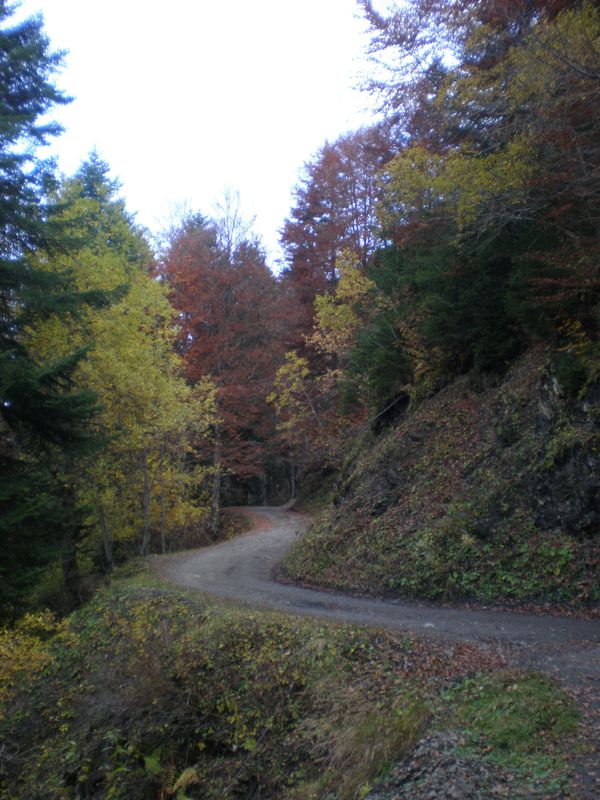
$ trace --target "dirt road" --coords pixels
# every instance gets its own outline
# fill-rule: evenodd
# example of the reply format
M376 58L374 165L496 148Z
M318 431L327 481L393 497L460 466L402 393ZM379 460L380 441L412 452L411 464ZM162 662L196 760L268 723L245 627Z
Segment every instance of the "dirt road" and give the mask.
M408 630L417 633L478 642L502 642L528 649L536 644L553 650L557 646L574 656L583 648L600 659L600 622L596 621L505 612L484 609L472 610L449 608L423 603L365 598L313 590L279 583L272 577L275 569L294 540L307 527L302 515L282 509L257 507L247 510L253 518L255 530L234 539L210 547L155 559L154 564L160 575L170 582L257 607L264 607L301 615L328 618L342 622Z
M582 798L599 798L600 770L596 759L600 749L600 621L506 612L482 608L475 610L441 607L432 604L356 597L281 584L274 579L274 572L287 550L306 527L306 520L297 513L278 508L243 509L253 521L253 530L235 539L203 549L154 558L153 565L158 574L168 582L232 600L245 605L363 625L399 629L423 635L470 641L503 650L510 663L544 671L562 679L578 698L590 738L597 745L582 765Z

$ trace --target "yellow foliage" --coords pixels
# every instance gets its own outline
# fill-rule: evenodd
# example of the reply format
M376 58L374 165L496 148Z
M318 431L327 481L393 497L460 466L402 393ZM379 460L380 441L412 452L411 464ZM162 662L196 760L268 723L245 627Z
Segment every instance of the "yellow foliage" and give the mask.
M440 203L440 198L436 193L434 184L438 179L443 164L440 155L429 152L424 146L414 146L401 151L389 162L381 177L382 200L378 208L378 216L383 227L387 228L401 220L405 222L413 213L430 212Z
M408 221L414 212L431 219L452 216L460 233L475 222L501 198L503 207L507 205L518 205L528 184L536 170L535 151L527 136L519 136L512 140L504 150L484 155L476 154L466 149L458 150L442 155L430 153L422 145L409 148L395 157L387 167L384 199L379 213L384 227L399 221Z
M143 242L127 222L116 213L111 221L113 237L99 238L71 255L50 259L39 254L41 265L48 270L70 269L78 289L120 290L119 298L100 308L88 308L75 319L48 319L29 331L29 347L45 361L93 344L88 356L80 362L75 377L78 388L94 390L102 407L94 422L99 432L107 446L79 471L77 491L82 506L90 510L87 519L94 540L137 541L143 528L161 529L163 535L185 526L200 524L209 506L198 487L205 473L184 468L194 442L209 438L216 419L215 385L207 378L191 389L183 379L181 360L173 348L177 331L173 321L175 315L167 297L166 288L147 273ZM67 214L84 217L97 208L92 200L77 199ZM151 499L144 503L144 492Z
M524 45L511 50L506 61L495 70L494 78L499 87L508 85L509 89L506 93L506 99L511 110L520 111L525 107L544 107L551 114L556 98L561 96L564 91L585 91L586 81L573 85L567 89L565 81L572 75L593 80L598 73L600 45L600 9L588 0L562 12L551 20L541 18L526 40Z
M379 209L380 221L387 228L417 219L432 222L452 219L460 234L475 224L480 229L490 223L515 218L528 213L536 177L544 168L544 146L549 128L556 124L557 142L563 126L569 122L564 107L591 106L599 72L600 32L600 11L595 3L585 0L551 18L541 16L529 33L494 66L487 69L471 68L464 64L457 73L449 72L445 86L434 100L440 112L447 117L471 107L486 109L499 117L496 132L502 131L502 146L492 138L487 151L469 149L469 144L438 154L418 145L402 151L386 166L381 185L383 199ZM486 40L494 35L486 25L477 25L466 48L476 54ZM593 168L593 154L580 152L582 174L586 176Z
M589 335L583 327L581 321L574 319L568 319L559 326L559 331L561 335L567 339L567 344L558 349L565 351L569 351L581 355L585 355L590 348L592 347L593 343Z
M51 665L53 660L46 643L40 637L54 633L60 628L53 616L49 611L26 615L14 629L0 629L0 720L4 718L6 705L16 689L21 687L23 681L35 676Z
M327 294L319 295L315 300L315 331L307 340L316 349L327 354L332 354L342 358L353 344L355 332L361 322L356 307L361 303L365 304L375 284L363 274L355 255L349 251L343 251L337 262L339 281L334 295Z
M201 782L197 771L193 766L183 771L175 783L171 791L174 793L187 788L192 785L197 785Z
M522 198L522 192L536 172L536 156L534 148L526 136L520 136L513 139L503 151L481 156L466 152L454 152L445 160L436 188L449 199L454 209L459 230L463 230L476 221L489 204L501 197L503 206L507 204L518 205Z
M274 390L266 398L269 403L273 405L280 420L276 428L283 434L290 444L296 443L297 438L302 436L302 425L310 412L310 399L307 389L306 382L310 372L307 360L293 351L288 351L285 355L283 365L277 370L274 383Z

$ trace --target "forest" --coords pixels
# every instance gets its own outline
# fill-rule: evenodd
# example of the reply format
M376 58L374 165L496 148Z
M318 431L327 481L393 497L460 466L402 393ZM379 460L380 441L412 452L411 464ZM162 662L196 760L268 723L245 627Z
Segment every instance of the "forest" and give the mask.
M40 604L72 609L87 595L94 580L128 557L210 542L222 535L222 506L281 502L314 489L325 476L336 474L357 437L378 430L466 373L497 381L530 347L545 345L565 394L576 399L598 376L599 281L597 265L599 197L599 13L596 3L534 0L417 0L384 16L363 0L359 4L370 27L374 69L365 90L377 96L380 114L375 124L326 143L305 163L281 235L285 264L277 276L269 269L261 243L241 216L237 198L230 192L217 219L191 212L172 226L156 247L127 211L109 167L94 151L71 177L59 176L53 163L42 158L42 145L61 133L47 115L66 100L52 82L62 57L53 51L38 18L12 26L10 5L2 2L1 323L0 381L2 421L0 516L3 556L0 592L5 620Z
M356 0L369 31L371 70L362 88L378 102L373 124L328 141L306 159L280 231L284 262L276 274L232 190L214 213L186 212L157 237L137 224L106 161L93 150L72 176L62 175L43 147L62 133L52 114L70 100L56 86L64 54L54 51L40 17L16 22L12 3L0 0L0 797L7 800L78 799L393 800L397 798L588 798L571 773L591 749L581 738L580 712L590 732L594 706L564 651L573 645L563 632L542 656L534 647L466 637L431 639L398 629L358 628L233 605L161 582L149 566L153 558L221 542L240 531L233 507L282 506L291 500L312 520L281 565L281 581L382 598L485 604L569 615L560 625L591 625L600 600L600 269L600 4L595 0L408 0L379 11L371 0ZM588 640L579 634L575 661L594 678ZM540 672L553 657L571 693ZM540 629L555 623L540 613Z

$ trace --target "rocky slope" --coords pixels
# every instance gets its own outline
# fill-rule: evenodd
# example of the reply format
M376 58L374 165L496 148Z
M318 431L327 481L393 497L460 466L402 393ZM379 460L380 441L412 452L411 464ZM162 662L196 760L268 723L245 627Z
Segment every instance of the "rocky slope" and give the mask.
M284 571L295 580L364 592L445 599L471 598L486 602L522 603L529 601L594 605L600 598L600 380L589 380L584 386L566 369L560 355L538 347L524 355L501 380L491 381L465 375L408 413L379 436L367 435L343 470L330 503L287 559Z

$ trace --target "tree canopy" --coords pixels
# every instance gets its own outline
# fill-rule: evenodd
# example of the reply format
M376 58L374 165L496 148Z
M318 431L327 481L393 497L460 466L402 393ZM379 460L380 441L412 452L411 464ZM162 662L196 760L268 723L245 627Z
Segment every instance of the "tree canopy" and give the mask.
M61 131L47 116L66 99L52 82L63 57L51 49L39 17L12 24L12 6L0 1L0 531L11 566L2 565L2 600L10 612L33 585L61 578L75 601L85 589L80 575L108 569L122 557L219 536L222 504L287 499L301 484L341 465L350 442L469 371L498 378L533 342L544 341L569 375L573 391L597 374L600 295L598 271L600 24L598 5L590 0L407 0L380 12L370 0L357 0L370 29L373 67L364 87L378 98L380 116L373 124L324 143L302 168L280 236L285 260L280 275L271 273L261 244L240 212L239 196L229 190L215 215L188 214L168 235L161 253L156 253L119 196L120 184L95 151L70 178L59 177L39 149Z

